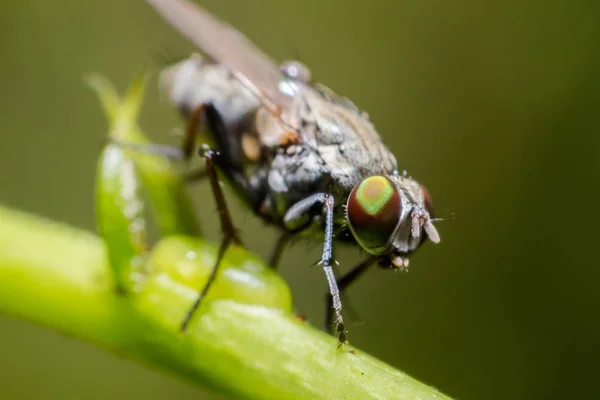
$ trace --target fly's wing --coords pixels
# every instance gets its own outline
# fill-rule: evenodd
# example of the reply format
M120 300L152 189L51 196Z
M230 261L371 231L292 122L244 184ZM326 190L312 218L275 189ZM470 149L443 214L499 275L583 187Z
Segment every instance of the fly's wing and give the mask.
M221 21L198 5L186 0L146 0L150 5L178 31L197 46L210 57L227 68L263 101L267 107L286 108L290 100L279 91L278 85L282 78L278 64L258 48L241 33L227 23Z

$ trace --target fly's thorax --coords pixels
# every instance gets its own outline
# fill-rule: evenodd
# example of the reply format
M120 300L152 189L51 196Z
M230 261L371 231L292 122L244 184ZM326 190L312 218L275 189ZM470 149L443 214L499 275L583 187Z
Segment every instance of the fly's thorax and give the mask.
M361 180L353 189L349 196L346 206L346 218L351 231L358 243L368 252L375 255L388 256L392 264L397 260L403 261L400 257L415 251L427 236L434 242L439 242L439 237L436 230L431 221L430 209L431 201L425 189L416 181L411 178L394 175L372 175Z
M396 159L382 141L369 119L355 109L342 103L333 102L318 90L300 80L287 80L295 86L296 94L293 98L290 107L284 108L279 116L264 108L259 109L256 116L256 128L262 144L268 148L275 148L286 145L294 141L317 154L325 168L329 171L335 181L349 192L358 180L367 175L380 174L390 174L397 169ZM289 140L292 135L294 140Z
M397 163L395 157L383 142L381 137L369 119L355 107L350 107L344 103L334 102L323 96L320 91L312 87L302 86L302 90L294 101L295 108L295 116L299 119L299 123L302 127L302 140L310 146L322 153L331 165L331 170L342 169L342 174L346 174L349 168L356 170L356 175L361 177L379 174L392 174L397 168Z

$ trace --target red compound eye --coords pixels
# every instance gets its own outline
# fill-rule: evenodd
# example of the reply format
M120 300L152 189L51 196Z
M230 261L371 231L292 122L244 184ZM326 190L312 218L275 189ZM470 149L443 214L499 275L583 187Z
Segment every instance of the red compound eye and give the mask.
M402 204L400 194L397 188L391 180L384 176L372 176L364 179L354 187L348 199L347 206L347 219L354 236L361 246L371 253L376 254L385 251L400 220Z

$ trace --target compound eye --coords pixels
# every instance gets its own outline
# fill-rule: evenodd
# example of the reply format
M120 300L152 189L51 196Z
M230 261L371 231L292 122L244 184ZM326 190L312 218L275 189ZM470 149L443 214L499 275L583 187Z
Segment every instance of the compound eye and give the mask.
M354 236L361 246L373 254L382 253L386 251L396 228L400 221L402 206L401 197L398 189L390 179L384 176L371 176L364 179L354 187L348 199L347 206L347 219Z

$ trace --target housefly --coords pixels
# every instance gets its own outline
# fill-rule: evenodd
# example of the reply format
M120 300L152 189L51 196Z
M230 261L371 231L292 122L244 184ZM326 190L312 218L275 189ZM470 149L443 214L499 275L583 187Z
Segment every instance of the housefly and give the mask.
M163 89L188 121L182 152L187 159L193 154L198 131L207 132L212 148L200 150L207 164L202 176L209 177L219 213L224 236L212 274L181 325L184 330L216 276L222 256L231 243L242 244L231 220L217 176L217 170L249 208L259 217L283 231L269 263L275 268L285 246L292 236L323 240L320 263L325 273L329 288L326 323L337 335L340 344L346 341L340 293L374 264L384 268L407 269L409 256L428 238L436 244L441 240L432 222L432 203L426 189L414 179L399 173L396 159L384 143L368 117L349 100L340 96L325 86L312 81L310 70L298 61L275 62L233 27L221 21L202 8L186 0L146 0L163 18L201 50L204 55L194 55L165 69L160 78ZM368 257L337 281L332 267L334 242L357 245L368 253Z

